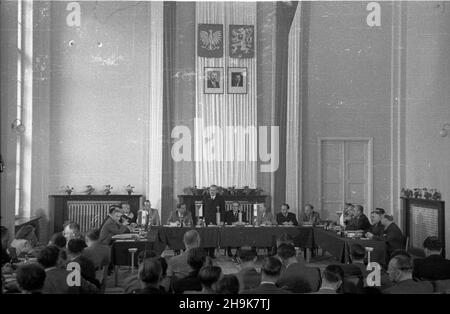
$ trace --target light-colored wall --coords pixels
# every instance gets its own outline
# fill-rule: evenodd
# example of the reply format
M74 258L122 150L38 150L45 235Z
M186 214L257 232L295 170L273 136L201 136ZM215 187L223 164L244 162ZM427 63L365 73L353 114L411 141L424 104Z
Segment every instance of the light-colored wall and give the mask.
M381 207L396 212L396 208L390 209L390 96L391 84L390 77L391 65L390 61L391 51L391 3L381 3L382 17L382 27L369 28L366 23L366 2L312 2L304 5L310 5L309 41L305 43L308 47L307 100L303 105L303 202L318 205L318 152L317 141L318 137L373 137L373 191L374 207ZM335 213L321 212L325 218L335 219Z
M444 123L450 123L450 3L445 3L444 9L441 2L408 2L407 9L408 22L407 41L406 77L406 137L405 142L406 154L406 186L410 188L417 187L436 188L441 191L443 200L446 201L446 245L447 259L450 255L450 215L449 211L450 191L450 136L442 137L438 134Z
M52 2L51 62L50 139L50 164L49 193L55 193L63 185L72 185L77 192L82 191L86 185L92 184L100 194L104 185L110 184L114 187L112 193L125 194L124 185L133 184L138 195L144 192L146 175L144 170L145 158L146 126L149 101L149 80L151 76L149 65L149 13L150 3L142 2L82 2L81 27L69 27L66 23L66 3ZM74 42L73 46L68 45L70 41Z

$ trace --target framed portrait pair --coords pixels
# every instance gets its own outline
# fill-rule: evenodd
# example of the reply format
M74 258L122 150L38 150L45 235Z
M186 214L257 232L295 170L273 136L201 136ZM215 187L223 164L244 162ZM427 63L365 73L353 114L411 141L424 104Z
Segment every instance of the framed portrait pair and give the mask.
M224 94L225 84L227 85L227 92L230 94L247 94L248 78L247 67L228 67L227 78L227 82L225 82L224 68L220 67L204 67L204 94Z

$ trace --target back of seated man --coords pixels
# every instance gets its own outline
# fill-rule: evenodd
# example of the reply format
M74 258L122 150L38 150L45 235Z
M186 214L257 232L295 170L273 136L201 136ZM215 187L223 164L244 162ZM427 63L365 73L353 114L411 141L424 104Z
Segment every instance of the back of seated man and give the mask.
M65 248L67 244L67 240L63 235L62 233L56 233L54 234L53 234L49 242L49 245L53 245L58 247L59 249L63 249Z
M110 260L111 250L109 246L101 244L99 241L100 231L97 229L91 229L86 234L85 239L87 246L83 251L82 255L93 262L96 270L100 270L105 266L109 266Z
M413 277L418 279L425 280L445 280L450 279L450 260L445 259L442 255L442 251L443 247L442 242L436 237L427 237L423 243L424 251L426 257L422 259L415 259L414 262L413 273Z
M81 239L73 239L68 242L67 247L67 263L75 262L79 264L80 266L81 277L95 285L98 288L100 288L100 282L96 278L96 274L95 267L93 262L82 255L83 251L86 246L85 242Z
M17 283L19 288L23 294L41 294L43 286L45 281L46 275L45 271L42 266L36 263L28 263L24 264L17 269L16 276Z
M69 271L58 267L59 251L61 250L57 247L52 245L46 247L38 253L37 261L45 270L46 276L42 292L44 294L62 294L95 293L99 290L92 284L81 278L81 284L79 287L75 286L69 286L67 283L67 279L70 273Z
M188 257L188 253L191 249L200 247L200 237L199 233L195 230L189 230L184 234L183 239L184 244L186 248L184 252L179 255L174 256L169 259L168 262L167 277L176 277L180 279L187 276L192 270L187 261Z
M197 291L192 293L209 294L215 294L217 289L217 286L216 286L218 282L222 277L223 276L221 268L217 266L204 266L200 271L198 275L198 277L200 281L202 286L202 290L199 292ZM190 293L187 291L185 291L185 293Z
M322 272L322 283L320 289L315 294L337 294L343 282L344 274L342 268L338 265L328 265Z
M181 279L176 279L172 281L172 286L174 293L179 294L183 293L186 291L202 291L202 286L200 280L198 276L200 269L204 266L210 265L210 261L207 258L205 250L198 248L193 248L188 251L188 256L187 261L192 270L187 276Z
M413 280L412 273L413 270L411 258L407 256L403 255L397 255L391 259L388 266L388 270L389 276L393 284L391 287L385 289L384 288L382 292L386 294L420 294L433 293L433 287L430 281L417 281Z
M291 292L287 290L277 287L276 283L279 281L281 274L281 263L278 258L272 257L267 257L264 261L261 270L261 284L257 288L246 290L241 292L241 294L291 294Z
M160 282L162 278L162 268L160 262L158 258L146 258L139 267L138 277L141 284L142 288L133 292L139 294L167 294L160 286Z
M139 274L132 274L124 279L123 284L125 292L126 293L135 293L135 289L136 290L142 289L139 281ZM138 264L138 269L145 259L152 258L158 258L157 253L151 250L145 250L140 252L139 253L137 258Z
M278 248L278 255L285 266L286 267L277 284L280 287L295 293L307 293L317 291L320 286L320 271L318 268L308 267L302 264L297 261L293 245L287 244L281 244Z
M250 248L242 248L239 253L239 257L240 263L239 267L240 269L236 275L239 281L240 285L240 290L241 292L245 290L253 289L259 286L261 281L261 275L256 269L255 264L257 260L257 256L256 251Z

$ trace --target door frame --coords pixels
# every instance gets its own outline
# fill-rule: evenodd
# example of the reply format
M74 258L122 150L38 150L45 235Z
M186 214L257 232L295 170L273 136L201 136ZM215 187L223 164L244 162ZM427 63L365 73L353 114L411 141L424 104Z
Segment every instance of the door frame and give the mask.
M367 191L367 206L364 207L371 207L369 208L364 208L365 213L368 214L373 208L373 137L318 137L318 161L319 159L318 168L318 204L321 211L322 211L322 172L322 143L326 141L334 141L338 142L347 141L363 141L367 142L367 177L367 184L368 182Z

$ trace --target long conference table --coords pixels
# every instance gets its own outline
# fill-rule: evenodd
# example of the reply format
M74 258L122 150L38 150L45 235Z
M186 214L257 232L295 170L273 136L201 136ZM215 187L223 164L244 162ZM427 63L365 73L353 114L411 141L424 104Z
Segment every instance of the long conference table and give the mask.
M200 246L204 248L220 248L250 246L260 248L273 247L276 243L276 239L283 234L289 234L294 240L295 247L300 247L308 250L307 261L308 263L310 250L314 248L319 247L333 255L340 263L351 263L351 255L350 251L353 243L361 244L364 247L369 247L373 248L371 255L371 261L379 262L382 266L386 264L386 246L384 241L353 239L352 238L340 237L335 231L328 231L321 228L300 226L292 227L272 226L274 227L242 227L238 226L212 227L195 228L191 227L173 227L160 226L152 227L147 233L147 238L138 240L126 240L114 241L112 247L112 263L115 265L131 265L131 257L130 248L136 248L137 250L134 254L134 265L137 265L137 257L140 251L147 250L154 250L157 254L161 254L167 247L174 250L184 250L183 236L186 231L193 229L198 230L201 240Z

